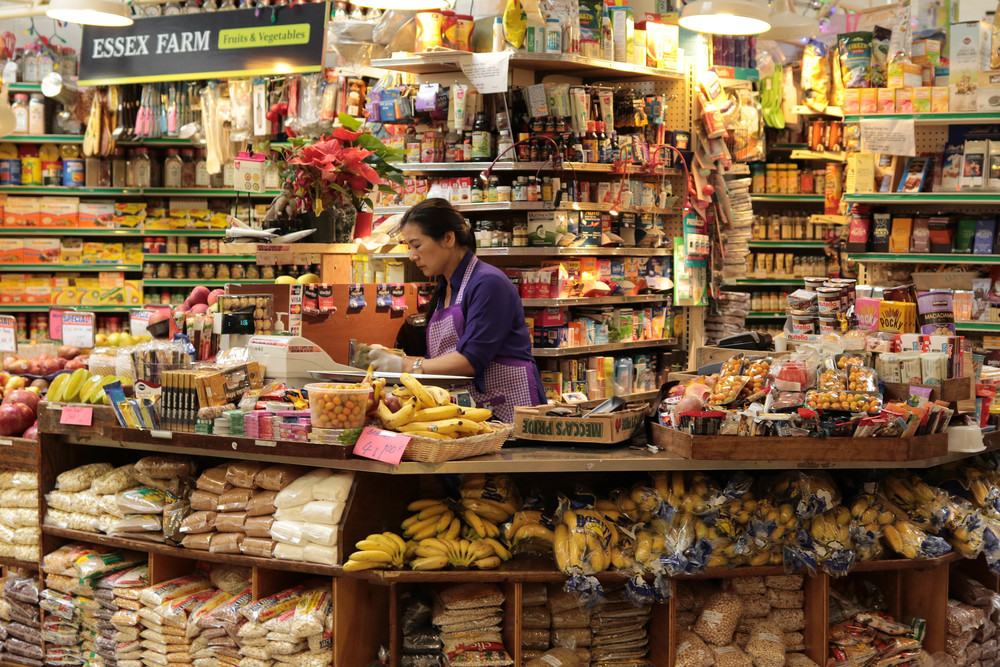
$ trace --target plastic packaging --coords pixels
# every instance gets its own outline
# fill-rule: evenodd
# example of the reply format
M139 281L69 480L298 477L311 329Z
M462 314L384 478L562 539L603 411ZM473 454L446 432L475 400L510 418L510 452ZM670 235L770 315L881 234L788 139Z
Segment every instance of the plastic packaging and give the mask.
M227 479L228 466L218 466L203 471L196 481L196 486L198 490L204 491L218 495L223 493L231 489L232 485Z
M271 528L275 520L272 516L248 516L244 522L244 532L249 537L270 538L271 534Z
M128 514L162 514L164 509L167 505L177 501L177 497L157 489L139 487L122 492L117 495L117 502L119 509Z
M66 471L58 475L56 479L56 489L62 491L69 493L81 491L89 489L93 480L112 471L113 467L108 463L91 463Z
M785 660L785 647L782 640L782 630L772 622L760 621L755 624L750 632L750 638L745 651L751 656L756 667L783 667Z
M275 499L275 505L278 509L303 505L312 500L312 491L315 484L331 476L332 470L320 468L315 469L296 479L279 492Z
M235 487L251 489L255 487L255 479L258 473L267 467L265 463L253 461L245 461L243 462L229 464L226 471L226 481L230 484Z
M94 479L90 486L90 491L97 495L116 494L129 488L135 486L134 468L134 464L128 464L114 469L101 476Z
M135 471L153 479L177 479L192 476L197 468L193 460L162 456L146 456L135 463Z
M714 653L698 635L686 630L682 630L678 632L675 667L712 667L714 663Z
M277 491L281 491L298 478L307 473L310 469L299 466L280 464L270 466L260 471L255 477L255 485L266 490Z
M267 558L273 557L274 548L276 543L272 540L264 537L254 537L246 536L240 545L241 553L248 556Z
M216 517L215 528L220 533L245 533L246 512L219 512Z
M180 527L180 532L193 534L209 532L214 530L217 515L216 512L202 511L197 511L187 516L182 523Z
M735 593L722 592L714 595L708 600L692 630L708 643L721 646L728 644L732 641L732 637L742 612L742 599Z
M275 498L278 492L276 491L259 491L250 497L246 504L246 510L249 517L253 517L273 514L277 508L274 503Z
M319 501L334 501L340 503L346 502L350 493L354 478L354 473L349 471L332 474L315 484L312 491L313 499Z
M236 487L224 492L219 497L217 509L219 512L242 511L246 509L248 502L253 494L252 489Z

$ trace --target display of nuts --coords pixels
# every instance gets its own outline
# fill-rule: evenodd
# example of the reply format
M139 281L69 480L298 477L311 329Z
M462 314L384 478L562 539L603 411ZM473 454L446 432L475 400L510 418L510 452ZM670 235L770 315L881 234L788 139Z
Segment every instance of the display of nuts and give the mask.
M707 601L698 620L692 630L708 643L720 646L731 642L743 609L742 600L738 594L727 592L722 592L711 596Z

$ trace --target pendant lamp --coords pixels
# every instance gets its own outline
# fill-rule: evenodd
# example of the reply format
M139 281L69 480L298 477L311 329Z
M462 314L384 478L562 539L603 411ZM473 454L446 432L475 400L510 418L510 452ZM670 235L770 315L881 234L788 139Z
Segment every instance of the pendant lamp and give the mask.
M54 20L89 25L115 27L122 27L131 25L133 21L128 8L122 0L50 0L46 10L46 15Z
M772 7L773 10L769 17L770 29L762 34L760 38L778 41L796 41L801 39L814 37L819 31L819 24L817 20L795 12L791 0L774 0Z
M680 25L687 29L703 33L734 35L749 35L762 33L770 28L766 7L751 0L695 0L683 7L679 21Z

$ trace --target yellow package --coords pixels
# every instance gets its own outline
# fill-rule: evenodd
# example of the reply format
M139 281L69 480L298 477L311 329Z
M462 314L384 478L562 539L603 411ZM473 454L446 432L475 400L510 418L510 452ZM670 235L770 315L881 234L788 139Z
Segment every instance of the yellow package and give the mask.
M811 109L818 112L823 112L829 104L829 95L831 84L830 62L827 58L827 47L822 43L816 40L810 40L805 47L803 54L801 81L805 104Z
M506 39L516 50L523 46L526 34L527 20L527 15L521 4L520 0L508 0L503 15L503 26L505 33Z

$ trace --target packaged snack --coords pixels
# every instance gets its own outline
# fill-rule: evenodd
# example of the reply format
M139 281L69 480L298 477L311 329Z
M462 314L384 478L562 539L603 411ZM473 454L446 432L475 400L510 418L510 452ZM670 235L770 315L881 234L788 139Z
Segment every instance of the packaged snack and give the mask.
M747 376L728 376L719 378L709 398L709 405L725 405L731 403L737 399L748 381Z
M872 88L871 82L872 62L872 44L873 36L871 32L860 31L838 35L838 46L843 80L845 88Z

